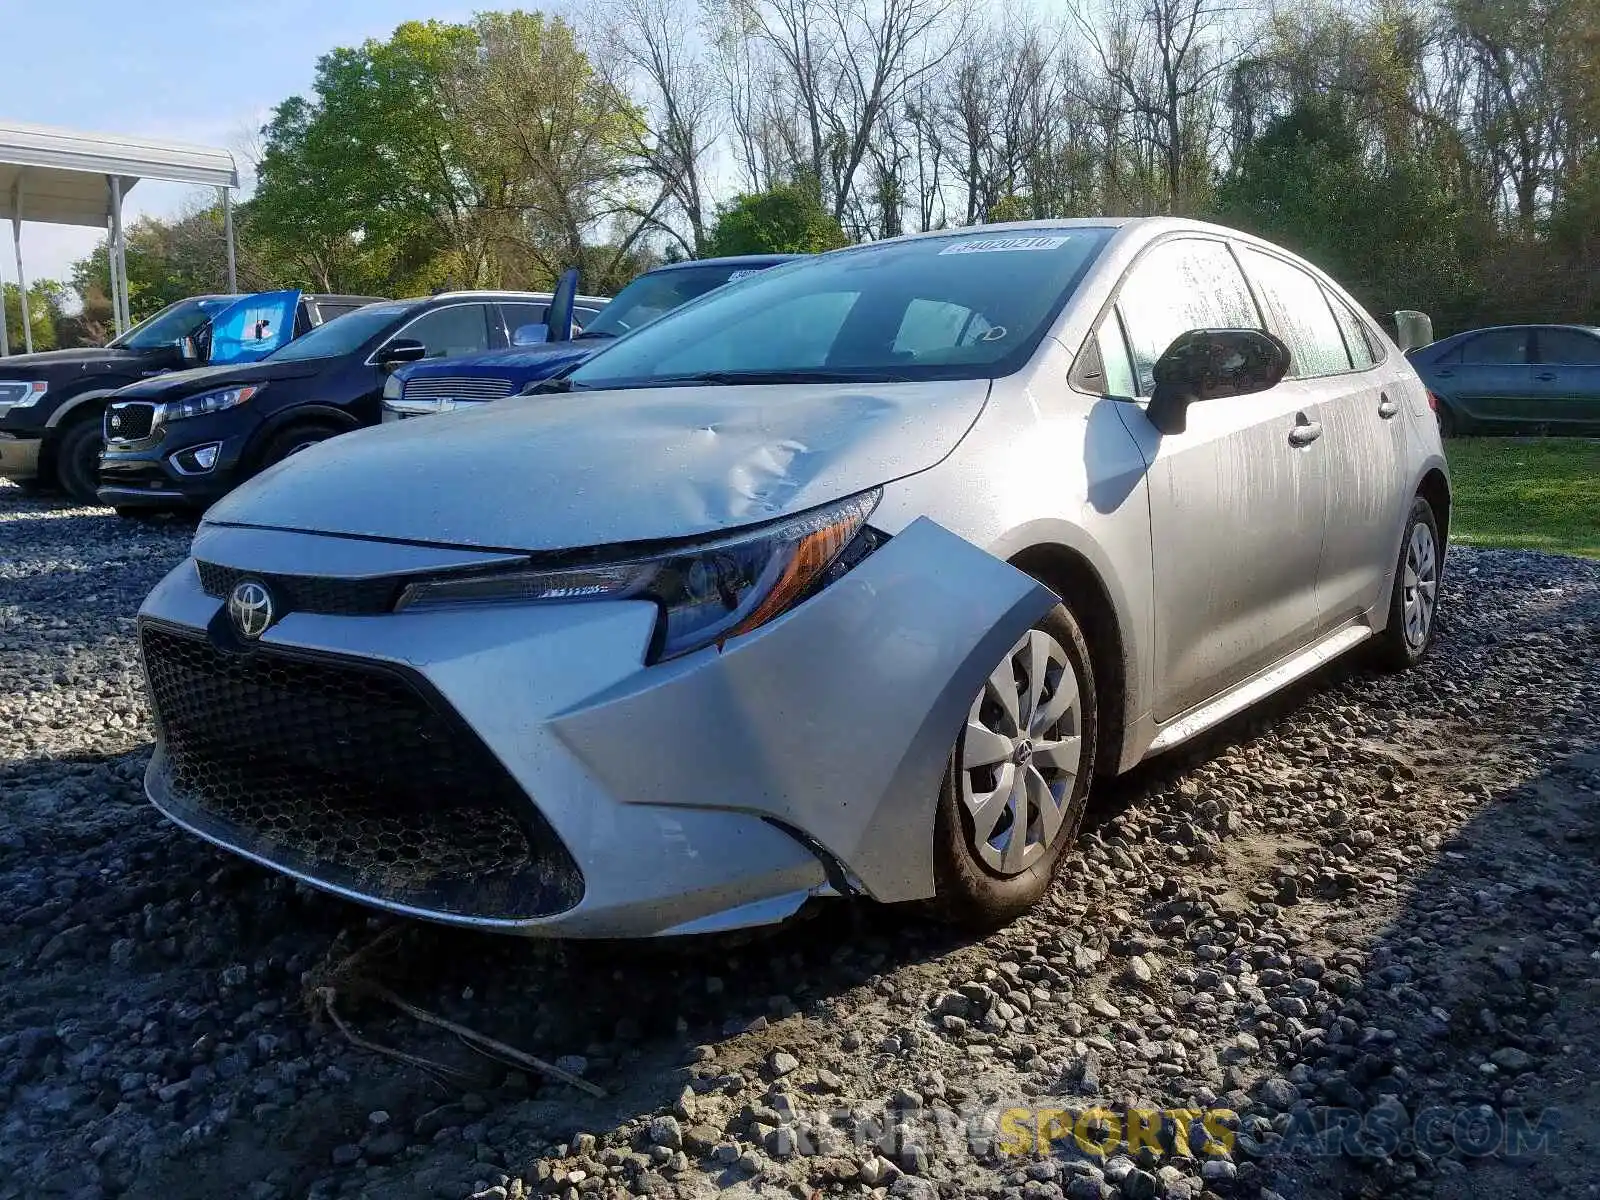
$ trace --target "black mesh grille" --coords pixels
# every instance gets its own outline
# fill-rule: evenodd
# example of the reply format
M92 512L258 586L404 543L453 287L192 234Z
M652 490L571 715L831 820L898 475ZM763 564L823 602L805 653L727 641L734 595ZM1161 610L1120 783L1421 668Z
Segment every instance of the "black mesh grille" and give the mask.
M155 711L163 735L169 795L162 800L175 817L219 840L313 879L382 901L464 917L525 918L565 911L582 898L582 880L573 860L520 788L472 731L411 676L367 662L262 649L244 654L221 650L204 637L148 622L141 625L141 647Z
M240 580L247 578L256 579L266 584L273 595L275 612L281 615L292 611L344 615L373 615L391 611L403 584L393 576L364 579L344 579L304 576L262 574L197 560L197 567L203 590L212 597L227 598Z
M131 441L147 437L152 430L155 410L153 404L128 402L110 405L106 410L103 433L107 440Z

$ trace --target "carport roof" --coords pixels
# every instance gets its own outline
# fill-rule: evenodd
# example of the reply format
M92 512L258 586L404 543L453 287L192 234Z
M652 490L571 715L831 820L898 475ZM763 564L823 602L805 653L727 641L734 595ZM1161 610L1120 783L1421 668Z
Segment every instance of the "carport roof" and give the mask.
M239 182L237 167L230 151L121 135L93 134L0 120L0 218L105 228L111 215L112 199L108 178L119 177L124 192L141 178L237 189Z

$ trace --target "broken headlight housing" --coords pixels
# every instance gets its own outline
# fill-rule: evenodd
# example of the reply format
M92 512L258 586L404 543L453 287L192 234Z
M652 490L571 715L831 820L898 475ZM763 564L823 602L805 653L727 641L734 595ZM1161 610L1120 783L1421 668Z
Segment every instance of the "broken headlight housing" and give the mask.
M570 603L592 600L651 599L661 608L649 658L653 662L673 658L757 629L845 573L886 539L865 524L882 494L875 489L794 517L719 539L677 546L629 560L435 579L408 585L396 608L404 610L493 602Z

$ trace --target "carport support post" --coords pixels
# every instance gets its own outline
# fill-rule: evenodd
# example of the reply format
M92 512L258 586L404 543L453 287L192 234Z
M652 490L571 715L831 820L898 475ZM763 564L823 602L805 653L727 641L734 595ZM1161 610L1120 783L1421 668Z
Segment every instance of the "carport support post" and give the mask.
M7 309L5 301L3 273L0 273L0 359L9 355L9 341L7 329Z
M121 299L119 333L131 325L125 251L125 232L122 219L122 189L120 177L113 176L111 181L112 193L112 212L114 232L114 244L113 248L117 262L117 272L121 282Z
M231 200L231 189L224 185L220 190L222 194L222 202L227 261L227 290L230 294L237 293L235 239Z
M20 239L23 198L23 188L20 176L14 186L13 205L13 237L19 287L19 296L24 340L25 352L31 354L33 349L27 282Z

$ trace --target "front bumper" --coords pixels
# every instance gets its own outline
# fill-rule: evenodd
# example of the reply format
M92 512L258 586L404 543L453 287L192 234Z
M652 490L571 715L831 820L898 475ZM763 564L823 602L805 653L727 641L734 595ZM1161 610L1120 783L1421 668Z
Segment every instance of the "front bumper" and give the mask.
M340 895L429 919L530 934L612 938L707 931L780 919L812 895L859 888L886 902L932 895L932 820L940 778L964 713L993 663L1056 599L1032 580L930 522L918 521L823 592L752 635L662 665L643 666L657 615L649 602L487 606L365 615L290 610L247 651L230 641L223 599L205 592L193 560L169 573L140 611L161 739L146 780L150 799L175 820L219 844ZM506 777L498 808L548 840L536 855L562 887L511 912L505 887L442 893L396 886L365 850L339 851L337 836L283 837L281 824L265 831L232 800L252 783L227 773L270 750L301 778L340 782L317 787L319 811L353 791L394 791L395 804L433 820L461 789L441 784L428 796L409 783L434 769L413 759L417 745L442 742L483 755L461 778ZM213 583L249 570L271 576L274 559L326 579L355 573L347 540L205 527L196 551L234 574L208 570ZM388 700L356 700L315 684L316 706L293 701L295 661L346 673L410 673L444 724L409 718L374 724L360 715ZM222 662L255 660L247 692L193 678L175 694L152 650L152 635L184 637ZM228 717L199 773L173 766L194 744L185 711L230 712L286 687L287 702L264 705L257 725ZM362 575L415 571L423 548L358 543ZM255 741L312 708L322 715L292 736L271 732L271 746ZM407 767L384 766L380 726ZM305 586L290 579L282 594L310 595ZM232 738L237 756L215 751Z
M22 436L0 432L0 477L23 480L32 480L38 477L42 438Z
M162 508L207 507L237 485L246 451L247 433L240 430L236 413L229 411L156 426L149 437L124 442L108 437L100 461L101 486L96 493L101 502L112 506ZM202 465L193 455L202 449L214 455L208 468Z

